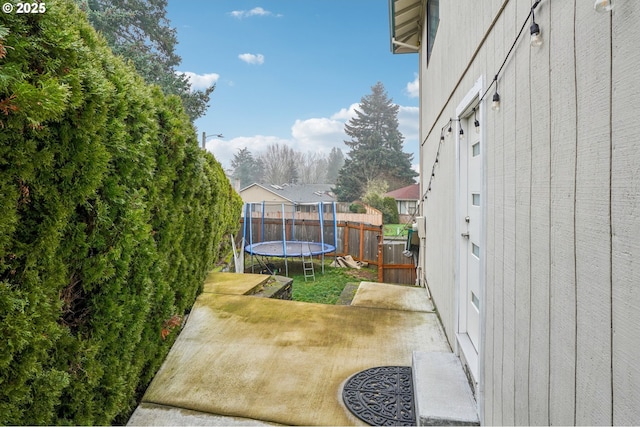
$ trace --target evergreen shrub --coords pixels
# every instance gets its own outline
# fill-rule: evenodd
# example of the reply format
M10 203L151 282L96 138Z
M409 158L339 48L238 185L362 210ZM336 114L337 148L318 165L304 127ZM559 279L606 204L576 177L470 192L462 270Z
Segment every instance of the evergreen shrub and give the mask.
M385 197L379 194L375 193L369 193L365 198L364 202L372 207L381 211L383 216L383 224L395 224L399 223L399 213L397 208L397 204L394 198L390 197Z
M355 213L366 213L367 211L365 207L361 203L357 203L357 202L349 205L349 208L350 212Z
M0 343L0 424L106 424L126 422L137 401L164 359L177 333L180 316L189 310L202 287L206 272L215 264L223 237L237 228L242 203L227 181L219 162L198 147L197 136L177 97L165 97L158 88L146 85L130 65L115 57L74 5L68 0L48 0L46 14L0 14Z

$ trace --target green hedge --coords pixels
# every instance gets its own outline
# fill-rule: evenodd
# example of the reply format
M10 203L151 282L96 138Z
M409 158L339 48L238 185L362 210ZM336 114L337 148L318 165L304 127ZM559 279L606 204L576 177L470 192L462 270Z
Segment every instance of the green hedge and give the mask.
M237 227L241 204L217 161L199 148L194 130L177 97L165 97L158 88L146 86L138 75L111 52L70 0L47 0L45 14L0 14L0 344L0 424L107 424L124 422L166 355L177 333L166 335L190 307L201 290L204 277L215 262L224 236Z

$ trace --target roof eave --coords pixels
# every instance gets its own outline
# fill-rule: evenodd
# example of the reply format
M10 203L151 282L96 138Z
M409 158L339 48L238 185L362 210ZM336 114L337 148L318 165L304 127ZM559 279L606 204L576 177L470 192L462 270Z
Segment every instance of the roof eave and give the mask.
M412 53L418 53L420 46L422 10L423 0L389 0L390 49L393 54Z

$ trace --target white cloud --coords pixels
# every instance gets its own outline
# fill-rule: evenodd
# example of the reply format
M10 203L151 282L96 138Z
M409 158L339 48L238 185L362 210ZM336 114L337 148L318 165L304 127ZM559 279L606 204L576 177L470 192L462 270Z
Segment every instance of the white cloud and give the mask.
M188 79L191 85L192 90L204 89L208 88L218 81L220 75L215 73L204 74L200 75L192 72L186 71L176 71L176 74L181 75L185 75Z
M261 7L256 7L250 10L238 10L230 12L230 15L235 18L241 19L246 17L257 16L270 16L281 17L281 14L274 14L274 13L264 9Z
M264 63L264 55L260 54L258 54L245 53L243 54L237 55L239 59L249 64L256 64L260 65Z
M345 122L345 123L349 120L356 115L355 110L359 107L359 103L352 103L349 108L343 108L339 111L331 116L331 119L336 120L341 120Z
M291 129L292 136L296 143L297 150L303 152L311 151L327 154L331 151L331 148L338 146L343 146L343 140L347 137L344 133L344 121L336 120L332 118L312 118L305 120L296 120Z
M359 104L354 103L347 108L343 108L328 117L319 117L302 120L298 118L291 127L291 137L287 139L282 137L260 135L250 136L242 136L227 140L213 139L207 142L207 147L225 167L229 167L234 155L242 148L248 148L254 156L259 156L270 145L276 143L289 146L302 153L312 152L328 155L333 147L339 148L347 155L348 149L343 141L350 139L344 132L344 125L355 115L355 111ZM405 138L404 151L414 153L414 161L418 161L419 146L418 142L419 136L419 111L418 107L399 106L398 117L399 129Z
M419 97L419 77L417 73L414 73L415 79L411 82L407 83L406 89L405 90L408 96L412 98L416 98Z
M231 166L231 161L236 153L243 148L247 148L255 156L257 156L266 150L269 145L277 143L292 146L291 141L274 136L257 135L253 136L243 136L237 137L227 140L223 139L213 138L206 143L207 150L213 153L217 160L221 162L223 167L227 168Z
M414 161L418 160L419 152L419 107L407 106L403 106L399 105L398 116L399 129L405 139L403 151L414 153Z

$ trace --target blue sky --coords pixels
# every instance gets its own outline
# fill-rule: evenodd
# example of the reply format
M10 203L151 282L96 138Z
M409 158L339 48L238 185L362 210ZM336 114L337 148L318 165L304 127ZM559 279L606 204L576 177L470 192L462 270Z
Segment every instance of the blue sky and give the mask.
M196 122L199 139L204 130L208 134L223 134L224 138L208 138L207 147L227 169L237 149L247 147L256 156L271 143L285 144L301 152L317 152L328 154L332 147L340 147L346 155L344 127L363 96L368 95L377 80L383 83L389 96L399 107L400 130L406 138L404 151L414 153L414 163L418 164L418 107L417 86L418 54L391 55L389 42L388 0L168 0L167 17L177 32L178 40L177 53L183 58L178 70L189 74L193 87L200 88L216 82L207 114Z

